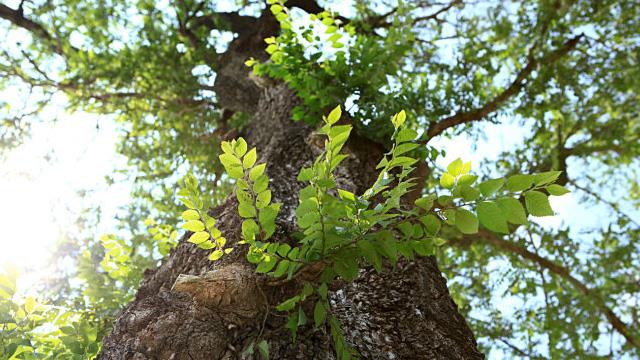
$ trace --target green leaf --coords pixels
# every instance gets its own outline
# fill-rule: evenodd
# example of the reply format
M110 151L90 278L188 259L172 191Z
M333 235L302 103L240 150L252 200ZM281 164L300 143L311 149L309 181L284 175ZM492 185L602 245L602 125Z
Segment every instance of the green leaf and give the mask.
M406 114L404 110L401 110L399 113L395 114L392 118L392 123L396 129L403 125L403 124L406 120Z
M426 215L420 218L420 221L424 224L426 232L431 235L434 236L438 233L441 227L441 222L435 215L429 214Z
M410 222L403 222L399 224L398 223L397 228L400 229L404 237L410 239L413 235L414 231L413 226Z
M410 242L410 245L418 255L423 256L428 256L433 255L434 250L433 247L432 241L428 240L424 240L416 241L415 240Z
M210 235L206 232L204 231L200 231L192 234L188 240L188 241L197 245L209 239Z
M280 203L273 203L260 210L259 221L265 233L265 237L268 239L275 231L275 219L279 211L280 207Z
M533 185L534 177L531 175L523 175L520 174L511 176L507 180L506 185L508 190L512 192L517 192L525 190L529 188Z
M549 193L550 194L554 196L561 196L570 192L569 190L562 186L557 184L552 184L547 186L546 185L546 189Z
M528 222L526 213L521 203L517 199L510 197L505 197L497 200L497 204L502 210L508 222L514 224L527 224Z
M30 296L26 298L24 304L24 310L28 313L32 313L36 307L38 305L36 299L31 296Z
M222 257L224 253L223 252L222 250L214 250L209 256L209 260L213 261L217 260Z
M255 163L257 159L257 155L256 148L254 147L245 155L243 159L242 164L245 169L250 169Z
M204 225L201 221L197 220L192 220L185 222L181 227L189 231L196 232L203 231L204 229Z
M355 201L355 196L353 193L346 190L340 189L338 189L338 192L341 199L346 200L353 202Z
M310 283L306 282L304 283L303 289L300 295L301 296L301 300L303 300L305 299L314 292L313 286Z
M271 6L270 9L273 14L276 15L282 12L283 10L282 6L278 4L275 4Z
M256 205L258 209L261 209L265 207L270 204L272 195L270 190L265 190L257 195L256 201Z
M477 180L478 176L474 175L464 174L459 177L457 183L458 186L470 186ZM463 170L465 170L464 167Z
M334 268L337 274L341 277L346 281L350 281L357 277L359 268L357 262L356 258L352 256L343 256L338 258L334 264Z
M276 310L281 311L288 311L294 308L296 305L300 300L300 296L297 295L284 301L276 306Z
M417 159L411 158L413 157L403 156L398 156L400 157L395 157L390 163L390 167L401 166L405 165L408 166L412 165L417 162Z
M322 283L317 289L321 299L326 300L327 300L328 287L326 283Z
M336 123L340 118L342 113L340 105L338 105L332 110L328 116L327 115L326 122L330 125L332 125Z
M291 249L291 246L285 243L281 244L280 244L276 252L281 256L285 258Z
M285 259L283 260L281 260L273 273L273 276L276 277L280 277L284 275L288 269L290 264L290 261Z
M184 211L181 216L184 220L197 220L200 218L199 214L196 210L190 209L185 211Z
M398 242L398 250L400 254L404 257L409 260L413 260L415 258L413 249L410 245L410 241L406 241L404 242Z
M230 142L226 141L224 141L221 143L221 147L224 153L232 155L233 153L233 149L231 146Z
M254 219L248 219L242 222L242 237L247 240L254 240L254 237L260 232L260 228Z
M236 166L241 166L241 162L239 158L233 155L225 153L224 153L220 155L219 156L220 162L222 163L224 167L228 170L229 167Z
M236 140L235 151L236 155L239 157L241 157L246 153L247 149L247 144L245 140L241 137Z
M502 211L496 203L490 201L486 201L478 204L477 209L478 218L481 224L491 231L502 233L507 233L509 232L506 219Z
M447 171L451 176L456 177L462 173L464 162L459 158L456 159L447 166Z
M486 197L487 197L493 194L501 188L504 184L504 178L496 178L498 179L493 179L487 180L479 184L478 187L481 193Z
M464 234L473 234L478 232L478 220L475 215L471 212L465 209L456 209L455 222L456 228Z
M395 148L393 152L394 156L398 156L410 151L414 149L419 146L418 144L414 143L402 143Z
M235 179L241 179L243 176L244 178L244 171L242 167L243 166L237 166L236 165L226 168L227 172L229 176Z
M553 182L558 179L562 172L560 171L550 171L546 172L540 173L533 175L534 181L537 186L548 184Z
M259 193L267 189L269 181L267 176L265 175L261 175L254 181L253 188L253 189L255 193Z
M267 165L263 163L255 166L249 171L249 178L251 181L255 181L264 173L266 166Z
M251 342L245 349L242 353L243 356L253 355L254 353L254 342Z
M238 179L236 182L236 187L237 189L245 191L249 189L249 183L244 179Z
M240 216L244 218L254 218L257 214L256 210L253 206L252 204L241 202L238 207L238 211Z
M362 255L367 259L368 263L372 265L377 272L380 272L382 268L382 260L380 256L374 247L369 241L365 240L359 240L356 245L360 250Z
M380 231L379 236L380 240L379 243L381 246L383 254L387 256L394 266L397 261L397 242L394 238L392 233L388 232L385 233Z
M323 301L321 300L320 300L316 302L314 309L314 323L315 327L319 327L325 323L327 311Z
M414 140L417 136L418 135L416 131L412 129L407 128L401 129L396 137L396 141L397 143L401 143L410 141Z
M313 180L314 174L313 169L309 168L302 168L299 173L297 180L302 182L303 181L310 181L312 178Z
M209 250L214 248L217 246L212 242L207 240L201 243L197 244L198 248L205 250Z
M435 245L439 247L442 246L447 243L447 240L442 238L435 238L433 241Z
M256 268L256 272L261 273L266 273L270 271L274 268L278 261L278 259L274 256L269 255L265 254L262 260L258 265Z
M440 181L440 185L445 188L448 189L452 189L455 185L455 177L448 173L445 173L441 176Z
M265 360L269 360L269 346L265 339L259 342L257 346L260 354Z
M429 195L416 200L415 205L425 210L429 211L433 206L434 201L435 197L434 195Z
M547 195L541 192L537 191L528 191L524 193L526 207L531 215L540 217L545 216L550 216L555 215L550 205Z
M449 204L449 203L452 199L452 197L448 195L440 195L442 196L438 196L437 201L441 206L445 206Z
M475 201L480 195L480 191L475 188L468 186L464 186L460 187L460 192L463 199L468 202L473 201Z
M307 322L307 318L305 313L302 307L299 307L298 316L298 326L304 326Z

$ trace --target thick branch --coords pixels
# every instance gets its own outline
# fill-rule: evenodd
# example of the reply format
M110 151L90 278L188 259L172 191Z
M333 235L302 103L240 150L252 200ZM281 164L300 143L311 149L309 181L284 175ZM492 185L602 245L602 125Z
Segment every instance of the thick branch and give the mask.
M218 12L195 17L191 21L193 28L204 26L210 30L216 29L221 30L229 30L235 33L242 34L255 29L258 19L250 16L244 16L234 12Z
M541 64L550 64L557 61L575 48L577 44L584 35L581 34L565 42L563 46L540 59L536 59L533 55L536 45L530 49L526 66L520 70L512 83L493 99L481 107L465 112L459 112L440 121L431 124L427 131L425 143L435 136L439 135L449 128L479 120L496 111L510 99L519 93L524 86L524 82L535 69Z
M568 269L552 261L538 255L512 242L503 239L493 233L485 230L480 230L478 238L500 249L523 258L529 260L546 269L552 273L569 282L580 292L586 297L591 299L595 304L598 309L607 319L616 331L622 335L630 345L640 349L640 344L626 324L622 321L606 303L597 291L588 287L587 285L572 275ZM468 242L462 240L459 245L463 245ZM452 244L458 245L457 241Z
M24 17L23 12L21 7L16 10L10 8L4 4L0 4L0 18L10 21L14 25L24 29L32 33L33 35L47 43L52 51L60 55L64 55L62 47L59 41L52 36L42 25Z

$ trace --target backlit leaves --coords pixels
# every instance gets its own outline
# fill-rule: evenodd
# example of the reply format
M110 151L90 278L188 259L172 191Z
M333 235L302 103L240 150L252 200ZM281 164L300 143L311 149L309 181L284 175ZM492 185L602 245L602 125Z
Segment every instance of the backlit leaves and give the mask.
M527 209L531 215L536 216L550 216L555 215L550 205L547 195L541 192L537 191L528 191L524 193L525 201Z

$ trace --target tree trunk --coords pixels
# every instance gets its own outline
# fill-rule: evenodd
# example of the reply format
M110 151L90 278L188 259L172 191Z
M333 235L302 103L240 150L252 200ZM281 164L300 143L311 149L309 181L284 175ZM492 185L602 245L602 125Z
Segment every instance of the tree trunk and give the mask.
M211 212L227 240L236 250L215 262L208 261L206 252L183 240L179 244L157 269L148 271L135 299L126 307L115 322L112 333L104 339L101 359L238 359L246 345L259 334L268 341L272 359L334 359L334 352L328 329L315 329L311 326L301 327L295 344L284 324L286 320L272 308L299 289L300 284L291 283L281 286L267 286L263 279L245 259L246 245L238 245L241 221L237 213L237 203L232 196ZM367 267L353 283L336 285L330 293L331 310L340 320L347 341L366 359L481 359L474 337L451 298L434 258L428 257L409 262L401 260L393 270L388 264L380 275ZM291 121L291 110L300 100L283 84L274 83L265 88L257 86L248 76L249 70L243 63L250 56L264 59L262 38L275 33L273 20L263 17L256 28L238 37L221 58L215 87L221 107L233 111L252 111L255 119L243 135L251 146L257 146L260 161L266 162L274 202L282 204L273 241L293 242L288 235L295 230L295 210L298 202L297 195L303 185L295 180L301 166L308 166L321 151L309 126ZM383 148L354 134L344 149L350 155L336 173L339 187L355 192L362 192L376 179L375 165L382 155ZM179 274L199 275L213 270L218 277L209 290L216 300L205 306L197 302L188 294L170 290Z

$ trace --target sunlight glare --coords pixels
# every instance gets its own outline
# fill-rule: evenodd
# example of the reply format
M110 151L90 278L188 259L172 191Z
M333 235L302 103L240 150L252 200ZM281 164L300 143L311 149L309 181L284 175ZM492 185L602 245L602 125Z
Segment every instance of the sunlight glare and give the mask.
M90 206L106 207L111 214L118 206L126 203L129 189L112 190L105 187L104 176L112 172L114 167L121 163L115 151L116 131L111 121L102 119L100 130L96 128L96 117L84 114L62 116L55 122L37 123L32 130L32 136L23 144L9 152L0 162L0 226L3 230L0 240L0 265L10 264L27 271L37 271L49 258L57 240L75 230L75 225L82 211ZM84 190L89 191L88 196L81 196ZM105 224L104 228L114 224Z

